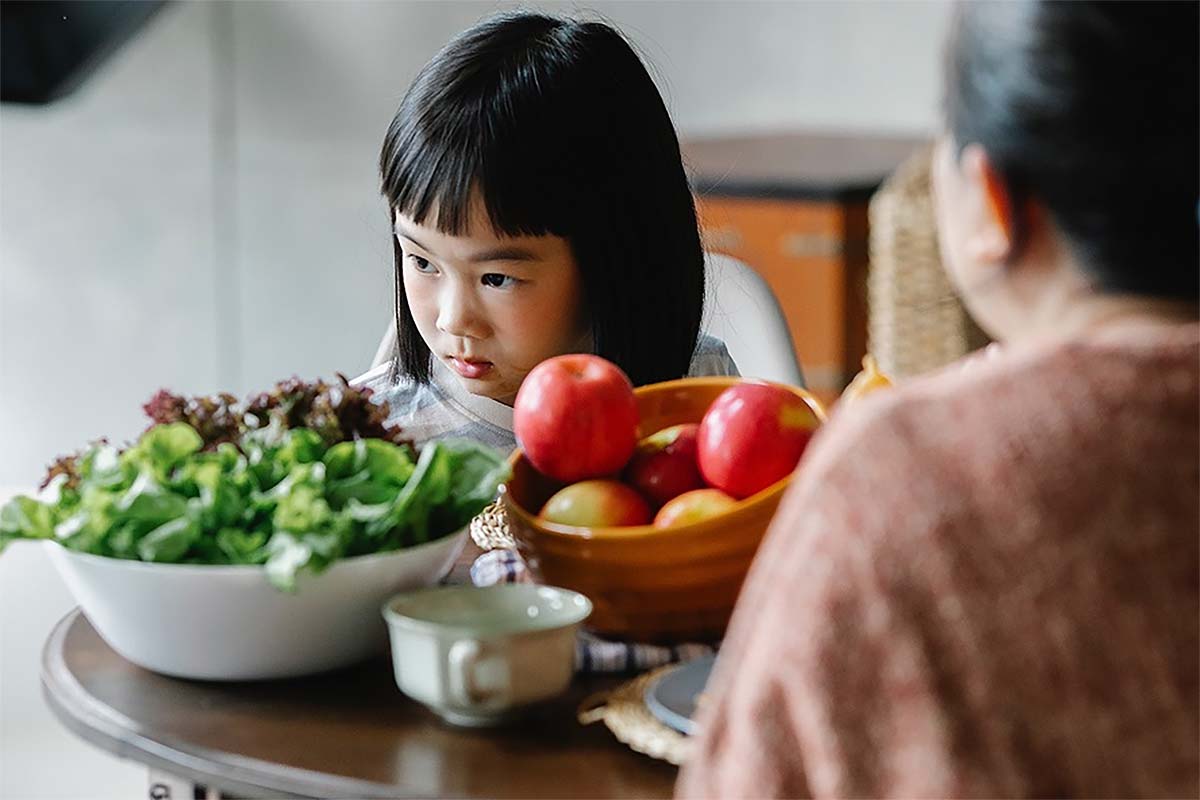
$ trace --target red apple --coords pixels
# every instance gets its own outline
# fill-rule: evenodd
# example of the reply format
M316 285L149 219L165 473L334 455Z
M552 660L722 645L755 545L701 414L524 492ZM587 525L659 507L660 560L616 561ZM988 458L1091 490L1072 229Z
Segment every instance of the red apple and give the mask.
M547 521L568 525L587 527L606 527L644 525L651 521L652 514L645 500L633 488L614 480L588 480L569 485L556 493L548 500L539 513L539 517Z
M631 382L617 366L597 355L571 354L551 358L537 365L524 379L514 403L514 433L527 458L538 471L561 482L567 483L616 474L626 465L636 445L638 413Z
M698 424L689 423L668 427L640 440L626 471L626 480L657 507L686 492L705 487L697 462L697 440Z
M718 489L707 488L690 491L676 497L662 507L654 518L653 525L657 528L662 528L691 523L723 514L736 505L736 500Z
M698 436L698 460L701 472L706 482L738 499L749 497L788 475L795 469L805 448L821 422L815 410L801 397L780 386L764 383L742 383L729 388L717 397L701 421Z

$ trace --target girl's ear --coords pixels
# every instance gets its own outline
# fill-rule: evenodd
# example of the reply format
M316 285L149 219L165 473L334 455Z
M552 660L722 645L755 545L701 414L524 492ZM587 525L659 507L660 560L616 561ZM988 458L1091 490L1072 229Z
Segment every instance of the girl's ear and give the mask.
M1004 179L995 168L985 150L979 144L971 144L964 149L960 159L962 172L968 188L967 194L969 231L965 243L967 255L974 260L984 263L1006 263L1014 251L1016 234L1013 197Z

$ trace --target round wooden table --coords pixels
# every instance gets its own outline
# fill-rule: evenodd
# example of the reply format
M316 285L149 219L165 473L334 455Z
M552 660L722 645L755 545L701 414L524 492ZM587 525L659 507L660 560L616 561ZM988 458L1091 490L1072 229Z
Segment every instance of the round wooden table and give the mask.
M43 652L42 689L51 708L69 729L100 748L233 795L324 797L485 797L508 798L563 797L670 797L676 768L627 749L601 724L581 726L574 714L584 696L620 683L616 678L578 678L568 693L520 723L496 729L473 730L454 728L399 692L395 686L389 661L382 657L353 668L307 678L268 682L217 683L170 678L139 668L113 652L77 608L58 623Z

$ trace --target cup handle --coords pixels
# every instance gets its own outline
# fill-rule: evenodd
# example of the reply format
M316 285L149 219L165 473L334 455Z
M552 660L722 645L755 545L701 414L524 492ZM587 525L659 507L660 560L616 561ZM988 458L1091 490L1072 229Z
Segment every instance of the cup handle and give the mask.
M449 677L451 698L459 705L470 706L488 699L488 694L479 690L474 678L475 668L483 652L483 646L476 640L467 639L455 642L449 650Z

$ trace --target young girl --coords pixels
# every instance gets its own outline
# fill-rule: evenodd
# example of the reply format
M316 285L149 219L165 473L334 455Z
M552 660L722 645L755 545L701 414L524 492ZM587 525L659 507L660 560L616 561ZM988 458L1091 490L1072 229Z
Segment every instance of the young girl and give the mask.
M523 13L494 17L456 37L418 74L390 125L381 153L382 190L389 203L394 229L397 350L392 360L358 379L390 404L392 420L418 441L461 435L501 448L513 448L512 403L525 375L543 359L569 352L594 352L620 365L636 386L691 375L737 375L723 343L699 333L704 295L704 263L696 216L673 125L655 85L630 45L610 26Z

